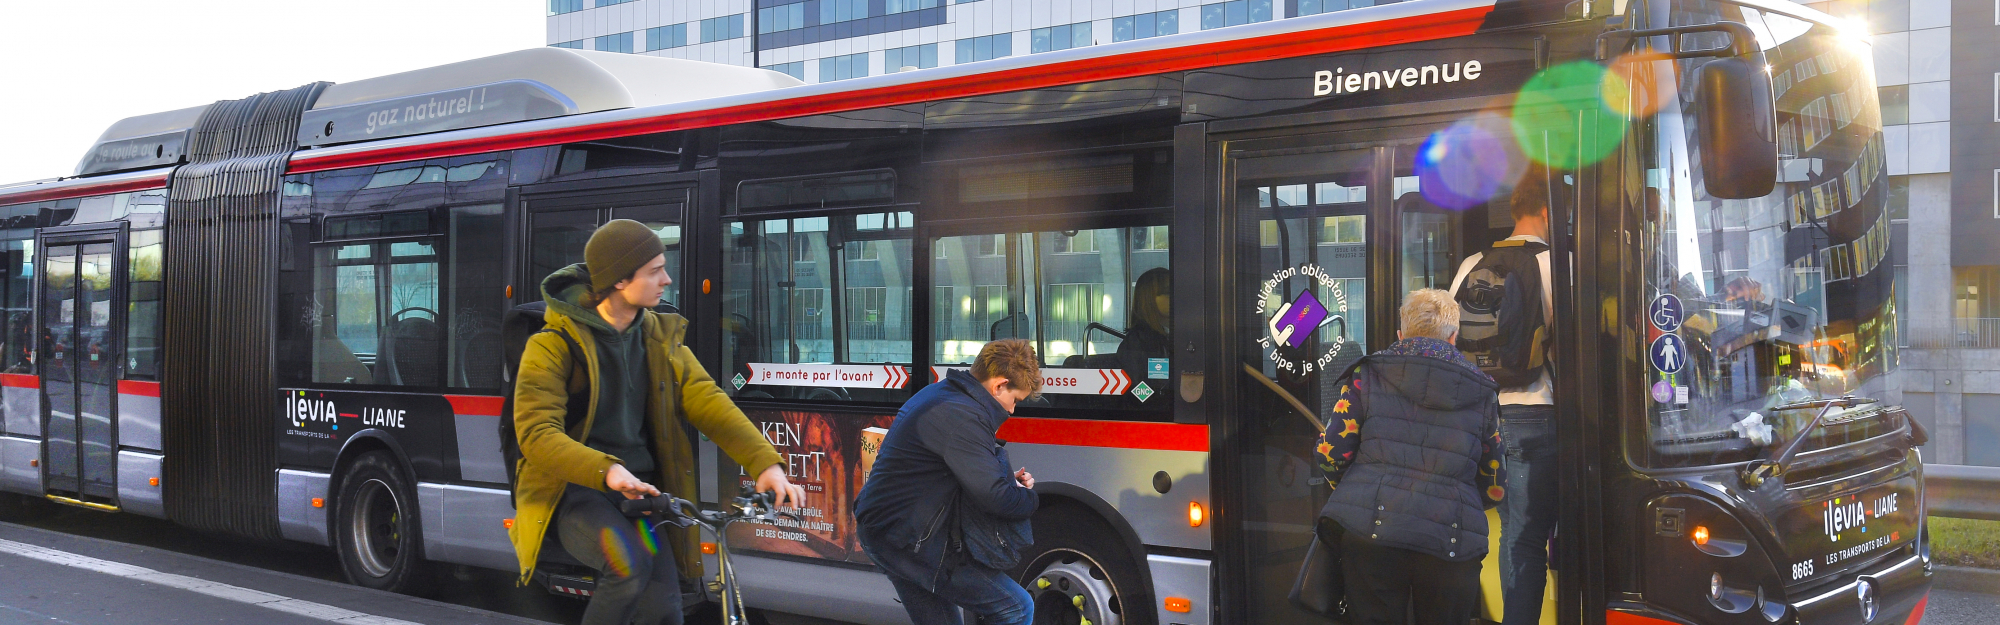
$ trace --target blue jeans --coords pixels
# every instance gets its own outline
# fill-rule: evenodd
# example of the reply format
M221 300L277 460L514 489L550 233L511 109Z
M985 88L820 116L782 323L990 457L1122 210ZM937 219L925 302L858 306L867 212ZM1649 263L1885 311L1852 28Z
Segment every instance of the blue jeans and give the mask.
M917 625L964 625L959 607L969 610L985 625L1028 625L1033 615L1033 602L1025 588L1002 571L967 562L951 566L940 574L936 591L926 590L920 582L907 580L891 571L905 571L923 568L907 550L886 549L879 551L867 547L864 539L864 549L868 556L884 569L912 622Z
M1549 559L1548 546L1556 527L1558 509L1558 450L1553 427L1554 409L1548 405L1502 405L1500 428L1506 458L1505 495L1498 507L1501 524L1499 560L1504 602L1503 625L1533 625L1540 622Z
M678 569L669 535L647 536L639 532L652 533L651 525L625 517L615 505L622 495L598 491L571 483L566 489L555 516L554 527L563 548L577 560L598 572L597 583L581 621L586 625L622 625L633 623L680 625L683 621Z

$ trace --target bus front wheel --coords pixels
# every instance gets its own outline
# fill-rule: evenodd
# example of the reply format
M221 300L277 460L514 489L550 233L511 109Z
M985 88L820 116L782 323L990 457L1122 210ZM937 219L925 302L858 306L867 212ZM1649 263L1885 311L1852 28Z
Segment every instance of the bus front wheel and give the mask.
M1022 551L1022 567L1015 573L1034 601L1033 625L1154 625L1157 616L1149 612L1150 601L1146 596L1138 563L1114 530L1094 516L1068 506L1043 510L1033 521L1035 543Z
M415 488L388 451L372 451L359 456L349 466L336 495L336 513L332 524L335 543L345 575L351 583L374 589L405 593L420 589L424 564Z

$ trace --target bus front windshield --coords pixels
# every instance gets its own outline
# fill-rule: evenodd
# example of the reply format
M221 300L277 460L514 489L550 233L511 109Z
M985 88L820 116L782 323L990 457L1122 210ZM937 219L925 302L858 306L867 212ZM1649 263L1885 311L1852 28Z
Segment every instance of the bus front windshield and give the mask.
M1656 26L1677 26L1728 21L1743 22L1756 33L1772 75L1780 162L1777 186L1769 196L1745 200L1716 199L1705 192L1693 76L1706 58L1651 62L1665 97L1658 113L1636 123L1643 184L1632 185L1647 213L1643 241L1648 409L1642 463L1649 466L1691 466L1749 460L1800 435L1823 406L1811 400L1852 395L1877 398L1896 362L1896 279L1892 261L1888 179L1870 49L1864 41L1802 19L1719 2L1662 3L1651 19Z

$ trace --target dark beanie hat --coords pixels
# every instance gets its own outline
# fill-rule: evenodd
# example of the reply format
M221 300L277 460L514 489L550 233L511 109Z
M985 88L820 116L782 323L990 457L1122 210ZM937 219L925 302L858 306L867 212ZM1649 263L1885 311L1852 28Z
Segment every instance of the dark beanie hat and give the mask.
M665 251L657 233L640 222L627 219L614 219L598 228L587 242L584 253L587 268L591 277L593 294L605 292L617 283L630 277L638 270Z

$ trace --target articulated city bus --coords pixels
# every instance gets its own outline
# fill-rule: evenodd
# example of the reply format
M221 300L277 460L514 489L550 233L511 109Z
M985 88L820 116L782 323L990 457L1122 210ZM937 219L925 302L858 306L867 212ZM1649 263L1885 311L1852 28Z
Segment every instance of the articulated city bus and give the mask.
M809 498L796 523L737 526L738 572L752 607L867 623L904 622L890 586L858 550L850 508L900 402L1000 337L1030 339L1044 358L1045 390L1001 430L1015 461L1037 474L1042 505L1018 575L1037 597L1037 623L1164 625L1325 622L1286 601L1328 491L1311 458L1334 378L1357 357L1394 341L1398 302L1413 288L1448 288L1461 261L1510 233L1508 190L1528 171L1547 172L1554 218L1553 353L1562 472L1548 620L1563 623L1906 623L1919 619L1930 583L1917 422L1880 397L1898 362L1881 121L1867 41L1828 15L1771 0L1418 0L1207 31L809 85L767 70L552 48L137 117L113 125L68 179L0 187L5 410L0 488L20 496L169 519L191 527L331 546L356 584L410 591L428 563L515 570L503 436L502 312L539 299L542 278L579 258L590 231L609 218L639 219L662 236L674 281L663 306L692 320L689 347L781 452ZM700 450L701 502L723 502L744 484L740 469L706 443ZM539 581L560 594L588 594L589 572L549 561ZM1488 618L1497 614L1497 565L1488 557Z

